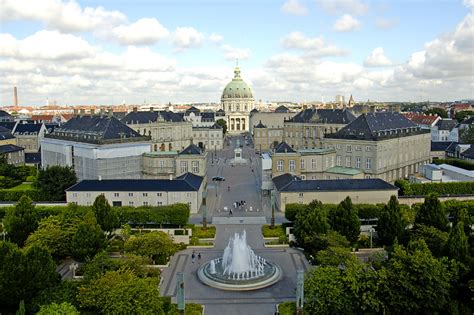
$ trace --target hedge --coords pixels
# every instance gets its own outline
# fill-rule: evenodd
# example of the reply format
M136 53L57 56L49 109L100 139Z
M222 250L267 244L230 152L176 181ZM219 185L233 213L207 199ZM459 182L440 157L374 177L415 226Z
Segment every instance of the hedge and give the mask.
M287 204L285 208L285 218L290 221L294 221L296 217L296 214L302 211L308 205L304 204L297 204L293 203L291 204Z
M19 190L0 189L0 201L17 201L24 195L25 195L29 197L34 201L49 201L49 199L47 195L37 189Z
M468 170L474 170L474 163L469 162L467 161L455 159L441 159L437 158L439 159L433 159L433 163L438 165L441 164L447 164L461 168Z
M405 180L395 180L395 185L400 188L399 193L401 195L408 195L425 196L431 193L436 193L440 195L457 195L474 194L474 182L457 182L435 183L410 183Z
M157 207L140 207L136 208L130 207L114 207L121 224L128 223L140 225L155 224L161 225L166 224L179 226L183 226L187 224L189 218L190 212L189 206L186 204L172 204L174 205L169 205Z

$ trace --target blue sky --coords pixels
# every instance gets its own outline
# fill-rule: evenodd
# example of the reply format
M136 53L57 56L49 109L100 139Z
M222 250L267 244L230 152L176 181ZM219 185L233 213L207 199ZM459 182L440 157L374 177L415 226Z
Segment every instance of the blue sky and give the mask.
M361 0L205 1L115 1L5 0L0 10L0 69L2 81L0 89L0 105L10 105L12 86L18 85L21 103L35 105L44 104L47 98L62 104L82 104L139 103L145 100L155 103L178 102L219 102L221 90L232 76L235 58L239 58L243 78L253 87L255 98L267 101L308 101L333 100L336 94L353 95L356 100L405 101L436 100L443 101L474 97L474 34L473 1L365 1Z

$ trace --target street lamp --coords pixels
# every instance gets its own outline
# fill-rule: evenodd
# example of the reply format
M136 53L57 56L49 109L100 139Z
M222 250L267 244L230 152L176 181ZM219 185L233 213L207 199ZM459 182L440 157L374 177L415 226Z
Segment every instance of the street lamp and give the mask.
M271 223L271 228L273 229L275 226L275 191L273 188L271 191L271 208L272 212Z
M207 199L207 189L205 189L202 194L202 204L203 228L205 231L207 228Z

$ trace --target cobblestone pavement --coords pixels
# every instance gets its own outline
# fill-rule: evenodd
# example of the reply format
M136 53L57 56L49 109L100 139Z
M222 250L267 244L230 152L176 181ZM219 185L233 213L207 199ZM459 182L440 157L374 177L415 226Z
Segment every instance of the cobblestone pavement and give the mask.
M186 301L205 305L205 314L209 315L240 314L250 315L255 314L263 315L274 314L276 303L295 300L296 276L296 271L300 269L306 270L309 266L303 254L298 250L291 248L265 248L261 232L261 227L264 222L270 222L271 212L269 205L269 198L260 194L261 170L260 162L253 149L247 146L243 146L243 158L247 160L246 164L231 166L236 140L235 136L232 140L232 146L216 152L208 152L209 161L208 168L208 222L215 222L217 229L216 241L213 249L188 249L180 252L173 256L169 267L163 270L160 291L163 296L171 296L175 302L176 294L176 272L185 272L185 291ZM196 272L201 264L210 260L221 256L230 236L245 229L248 243L257 254L277 264L282 268L283 276L279 282L267 288L245 292L239 292L225 291L206 286L198 280ZM241 200L246 200L246 206L234 210L231 217L228 212L224 211L224 207L233 208L233 202ZM194 250L202 255L202 261L191 263L191 255ZM202 214L197 214L190 218L190 223L202 223ZM223 176L227 180L215 183L210 180L215 176ZM276 223L285 221L283 214L276 213ZM244 139L240 138L240 143L244 145ZM214 155L217 158L212 161Z

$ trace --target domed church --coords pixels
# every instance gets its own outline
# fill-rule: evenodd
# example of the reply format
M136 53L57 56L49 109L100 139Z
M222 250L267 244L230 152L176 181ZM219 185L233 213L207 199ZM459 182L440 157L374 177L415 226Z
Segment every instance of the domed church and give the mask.
M247 83L243 81L240 75L240 68L237 66L234 71L234 77L231 82L228 83L224 89L221 98L222 109L226 112L225 118L227 123L228 132L231 134L237 134L249 131L249 115L251 110L255 108L255 103L251 89Z

